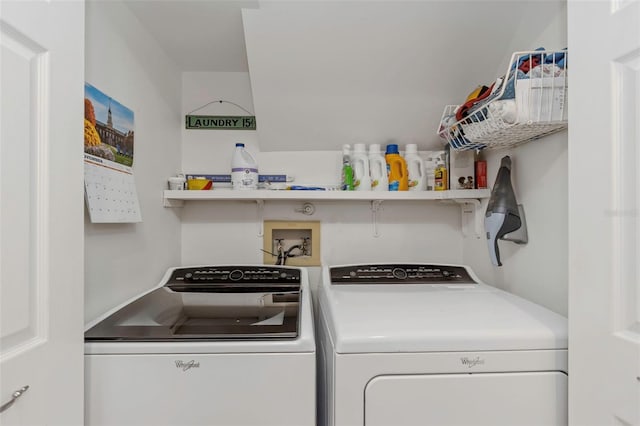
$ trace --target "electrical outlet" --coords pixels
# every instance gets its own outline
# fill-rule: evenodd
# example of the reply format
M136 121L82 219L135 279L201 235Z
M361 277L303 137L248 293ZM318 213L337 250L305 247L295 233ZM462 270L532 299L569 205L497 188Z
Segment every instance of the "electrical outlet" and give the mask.
M320 266L320 222L316 221L264 221L263 252L263 264L276 264L294 266Z

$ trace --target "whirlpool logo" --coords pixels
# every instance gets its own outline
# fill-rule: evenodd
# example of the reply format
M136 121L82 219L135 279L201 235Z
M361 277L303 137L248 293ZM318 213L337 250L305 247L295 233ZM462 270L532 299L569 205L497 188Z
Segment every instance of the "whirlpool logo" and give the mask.
M176 368L180 369L185 372L191 369L196 368L200 368L200 363L195 361L195 360L186 361L186 362L182 360L174 360Z
M476 358L462 357L460 358L462 365L464 365L468 367L468 368L472 368L480 365L480 366L485 364L485 360L480 358L479 356L475 357Z

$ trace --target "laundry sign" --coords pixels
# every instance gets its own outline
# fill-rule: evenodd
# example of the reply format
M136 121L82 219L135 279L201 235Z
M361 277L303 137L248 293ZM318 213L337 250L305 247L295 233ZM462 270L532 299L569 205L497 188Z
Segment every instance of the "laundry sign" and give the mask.
M228 130L256 130L256 121L255 116L214 116L192 115L186 115L186 129Z

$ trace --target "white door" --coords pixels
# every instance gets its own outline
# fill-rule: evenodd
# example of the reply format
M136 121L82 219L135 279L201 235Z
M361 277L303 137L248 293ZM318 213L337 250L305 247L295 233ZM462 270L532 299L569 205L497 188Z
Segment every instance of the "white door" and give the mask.
M30 387L0 414L1 425L80 425L83 421L83 141L84 2L76 0L1 0L0 6L0 310L0 405L9 402L14 392L25 386Z
M568 7L570 93L569 98L569 421L571 425L640 425L640 4L639 0L579 1L569 0Z

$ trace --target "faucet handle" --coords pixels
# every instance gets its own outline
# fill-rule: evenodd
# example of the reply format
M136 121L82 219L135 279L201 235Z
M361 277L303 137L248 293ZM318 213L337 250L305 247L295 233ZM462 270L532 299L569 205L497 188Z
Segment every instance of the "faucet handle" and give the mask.
M309 242L310 238L308 237L303 237L302 241L301 252L302 250L302 255L306 255L305 256L310 254L309 246Z

